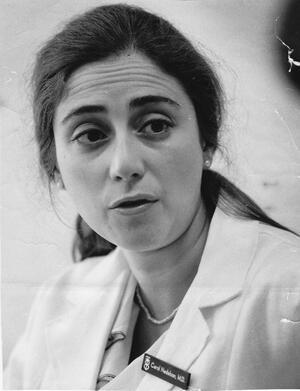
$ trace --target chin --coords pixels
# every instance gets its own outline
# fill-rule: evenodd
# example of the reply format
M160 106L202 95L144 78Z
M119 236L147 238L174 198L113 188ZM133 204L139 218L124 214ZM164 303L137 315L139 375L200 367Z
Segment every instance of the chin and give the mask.
M156 250L163 247L162 243L162 237L158 237L157 233L153 234L139 232L135 234L130 235L130 233L115 236L115 240L112 242L119 247L131 251L142 252L147 251L151 251Z

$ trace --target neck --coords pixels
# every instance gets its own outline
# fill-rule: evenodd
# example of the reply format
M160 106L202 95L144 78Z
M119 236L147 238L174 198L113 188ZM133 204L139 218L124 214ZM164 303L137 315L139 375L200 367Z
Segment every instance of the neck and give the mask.
M137 281L140 289L143 300L153 315L159 319L166 317L180 304L185 294L192 282L197 272L205 244L208 232L209 221L206 217L206 212L203 205L198 211L189 227L176 241L165 247L157 250L141 252L136 252L122 249L129 266Z

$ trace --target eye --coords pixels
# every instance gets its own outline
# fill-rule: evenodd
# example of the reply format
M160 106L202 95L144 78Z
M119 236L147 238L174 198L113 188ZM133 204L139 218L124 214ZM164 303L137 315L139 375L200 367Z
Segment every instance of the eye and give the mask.
M140 134L151 137L156 137L156 136L160 137L169 133L170 128L172 128L173 124L169 121L165 119L158 118L156 119L152 119L148 121L143 125L139 131Z
M74 137L73 136L73 141L75 141L79 143L79 144L88 145L96 145L100 144L104 142L108 139L108 137L107 133L99 128L94 127L94 128L90 127L85 129L80 132Z

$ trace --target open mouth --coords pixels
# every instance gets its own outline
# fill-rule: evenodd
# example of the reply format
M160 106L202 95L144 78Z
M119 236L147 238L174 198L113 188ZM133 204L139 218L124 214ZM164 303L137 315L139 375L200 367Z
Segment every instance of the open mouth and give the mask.
M138 199L140 200L129 201L125 201L119 204L118 207L119 208L124 208L126 209L138 207L144 205L155 202L157 201L152 201L145 199Z
M121 214L130 215L138 213L142 213L148 210L154 204L160 200L152 194L144 193L138 194L126 195L112 202L109 208L116 211Z

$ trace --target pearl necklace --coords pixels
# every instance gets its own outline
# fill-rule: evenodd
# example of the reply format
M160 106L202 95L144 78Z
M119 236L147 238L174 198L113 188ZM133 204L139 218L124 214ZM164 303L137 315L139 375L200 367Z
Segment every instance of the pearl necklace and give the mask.
M136 290L136 296L139 307L143 310L147 318L147 320L153 324L158 325L162 325L167 323L173 319L177 313L178 307L174 309L172 313L165 318L160 320L153 317L150 312L148 308L142 299L139 285L137 285Z

